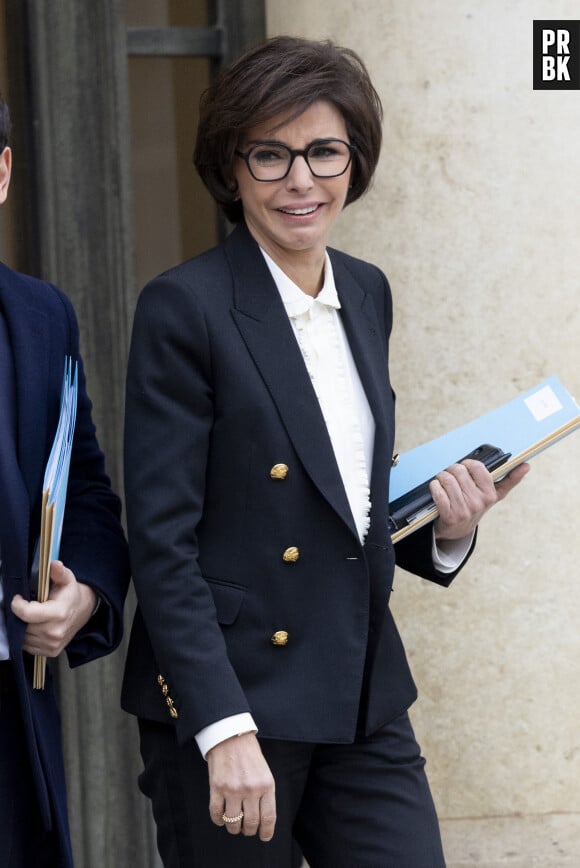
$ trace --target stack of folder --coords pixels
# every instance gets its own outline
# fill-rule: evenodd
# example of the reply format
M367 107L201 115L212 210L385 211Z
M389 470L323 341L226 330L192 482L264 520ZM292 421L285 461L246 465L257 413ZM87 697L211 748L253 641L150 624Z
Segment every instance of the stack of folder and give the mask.
M78 385L78 373L77 366L68 356L65 360L59 419L55 436L45 471L43 486L37 601L44 602L48 599L50 588L50 563L58 558L64 515L71 455L76 416ZM45 683L46 660L45 656L37 655L34 661L33 688L42 689Z
M434 520L439 513L428 493L428 482L441 471L477 450L481 452L481 458L488 466L494 480L498 481L516 467L550 446L580 427L580 407L554 375L509 402L474 420L439 437L400 455L391 471L389 514L391 537L394 543Z

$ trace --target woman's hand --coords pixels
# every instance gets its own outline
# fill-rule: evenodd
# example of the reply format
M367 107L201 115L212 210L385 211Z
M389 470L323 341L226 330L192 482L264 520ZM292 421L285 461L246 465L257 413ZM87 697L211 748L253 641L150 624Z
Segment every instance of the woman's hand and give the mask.
M471 535L484 514L496 503L505 498L514 487L519 484L530 469L529 464L523 463L516 468L506 477L496 484L483 463L472 459L467 459L459 464L455 464L438 474L430 485L431 494L439 512L439 516L434 526L436 540L457 540Z
M254 733L246 733L222 741L210 750L207 755L210 790L210 817L217 826L225 826L229 834L259 835L260 840L269 841L273 837L276 819L275 787L274 779ZM222 817L234 818L243 813L243 817L236 822L226 822Z

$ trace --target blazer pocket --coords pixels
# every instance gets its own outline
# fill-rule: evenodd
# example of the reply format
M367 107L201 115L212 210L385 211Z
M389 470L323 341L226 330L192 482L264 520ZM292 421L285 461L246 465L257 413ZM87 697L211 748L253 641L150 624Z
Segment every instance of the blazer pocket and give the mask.
M242 587L215 581L210 579L206 579L213 596L214 602L216 609L218 622L223 625L229 625L233 624L237 617L241 608L246 593L246 589Z

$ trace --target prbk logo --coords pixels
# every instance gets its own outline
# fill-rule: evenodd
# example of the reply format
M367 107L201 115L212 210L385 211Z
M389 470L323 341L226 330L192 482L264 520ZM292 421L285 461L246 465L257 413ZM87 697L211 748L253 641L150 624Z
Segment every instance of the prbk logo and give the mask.
M533 89L576 90L580 89L580 21L566 20L549 21L543 20L533 20Z

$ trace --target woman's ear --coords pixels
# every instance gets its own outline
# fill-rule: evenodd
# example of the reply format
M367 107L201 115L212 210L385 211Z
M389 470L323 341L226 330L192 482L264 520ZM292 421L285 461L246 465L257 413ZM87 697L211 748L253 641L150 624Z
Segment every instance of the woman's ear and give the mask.
M232 196L232 202L236 202L240 201L240 197L238 193L238 185L237 180L233 179L228 181L228 188Z
M11 150L7 145L0 155L0 204L3 204L6 200L10 181L12 160Z

